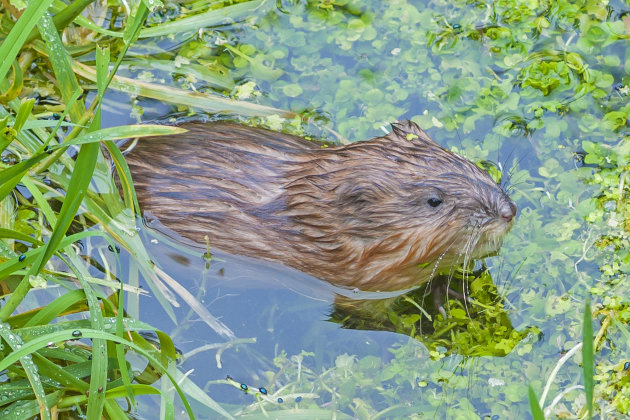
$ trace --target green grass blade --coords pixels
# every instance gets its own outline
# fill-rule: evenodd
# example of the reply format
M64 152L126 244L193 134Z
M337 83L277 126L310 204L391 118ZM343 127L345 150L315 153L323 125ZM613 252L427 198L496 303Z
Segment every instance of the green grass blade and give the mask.
M0 200L4 199L15 187L20 181L29 168L33 166L47 156L46 154L40 154L35 156L34 156L0 172Z
M110 84L110 88L127 93L131 92L136 95L154 99L164 102L193 107L208 112L230 112L245 116L259 116L278 115L288 118L295 117L294 113L277 108L230 99L221 96L198 92L194 92L163 85L154 84L119 76L115 76ZM74 60L72 65L76 73L85 78L92 81L96 81L95 69Z
M95 32L108 36L113 37L122 38L122 32L113 31L108 29L102 28L91 21L87 18L79 15L74 18L73 22L78 25L86 28ZM56 16L66 9L68 9L72 5L67 5L60 0L54 0L51 10L55 13L55 18L53 18L56 26L59 27L63 25L63 22L60 22L60 25L57 25L57 21Z
M133 67L137 69L141 68L166 72L170 74L177 74L184 73L187 75L193 76L196 80L205 82L206 84L230 91L234 88L235 84L234 80L228 76L212 70L206 66L198 64L190 63L182 65L172 60L167 60L149 59L145 60L138 58L131 60L126 60L123 66L128 67Z
M76 0L67 5L60 2L54 2L63 4L63 7L53 7L55 14L53 21L58 32L60 32L68 26L89 4L94 2L94 0ZM32 41L38 37L39 33L33 29L26 40L27 43Z
M69 55L63 45L50 15L45 13L38 24L38 28L42 38L45 42L49 57L63 101L67 104L71 104L69 107L69 114L72 121L76 123L81 120L81 116L86 112L82 101L71 101L76 91L81 89L70 64Z
M119 148L111 141L105 141L105 145L115 166L119 181L120 181L122 191L125 204L132 212L132 214L139 214L140 210L139 204L135 190L135 189L131 181L131 175L128 164Z
M34 103L34 99L27 99L29 100L24 100L21 104L16 116L13 127L16 132L21 131L29 116L32 110Z
M528 395L530 406L531 413L534 420L545 420L544 414L542 409L539 404L538 399L535 392L529 384L528 391Z
M46 404L46 395L41 378L32 359L31 354L24 354L19 360L31 386L39 405L39 415L42 420L50 420L50 413ZM0 336L13 350L18 349L23 345L22 340L12 332L6 324L0 324Z
M23 87L23 74L20 66L17 60L14 60L12 65L13 73L13 81L10 87L6 90L4 94L0 94L0 103L5 103L14 100L18 96L21 91Z
M0 263L0 280L4 280L9 275L20 268L25 266L39 259L40 254L46 249L43 245L42 247L29 251L24 254L25 258L23 261L19 261L17 257ZM102 233L93 231L87 231L71 235L63 239L59 247L62 249L71 244L84 238L92 236L102 236ZM0 308L0 319L5 320L10 316L15 307L9 304L10 301ZM15 290L13 294L17 294Z
M89 392L87 410L87 420L100 420L103 414L103 410L105 401L103 390L106 390L107 380L108 359L107 342L104 338L94 338L92 341L92 363L90 375ZM89 321L93 329L102 331L106 328L103 316L96 294L81 272L73 265L65 261L68 266L75 274L82 288L85 293L90 317Z
M71 145L77 145L125 139L129 138L155 136L161 136L172 135L186 132L187 130L176 127L161 125L131 125L127 126L112 127L90 132L79 136L72 140L56 146L51 147L51 150L67 147Z
M591 310L590 299L585 302L583 329L582 363L583 367L584 383L586 398L586 403L588 411L588 418L591 419L593 415L594 373L594 359L593 336L592 315Z
M82 145L80 149L64 200L56 222L48 221L55 226L48 242L45 246L44 252L40 253L28 273L22 280L14 291L10 298L0 310L0 320L6 319L17 307L27 294L31 287L28 279L30 274L38 274L53 254L58 250L59 246L72 222L89 185L96 162L99 149L96 143ZM0 190L6 187L3 183ZM2 191L0 191L0 197L2 197Z
M186 394L198 401L200 403L225 417L225 418L232 419L234 418L226 411L215 401L209 396L207 392L202 389L196 384L186 376L177 373L176 378L181 385L182 389L186 391Z
M58 246L71 224L89 185L96 161L98 152L98 144L91 143L82 145L80 149L62 207L59 213L52 235L40 260L34 267L33 273L39 273L47 261L58 248Z
M184 32L195 32L202 28L213 26L221 23L237 21L250 16L265 14L265 9L261 7L267 3L271 3L266 0L256 0L227 6L179 19L173 22L169 22L153 27L143 29L140 33L140 38L162 36Z
M51 4L52 0L42 0L38 1L31 1L26 8L6 38L0 46L0 81L5 78L13 62L26 40L31 31Z
M62 314L71 306L79 302L84 301L86 297L84 291L80 289L77 289L64 294L48 304L44 307L36 314L29 319L24 325L24 327L30 327L40 325L46 325Z
M156 366L161 366L180 396L190 419L194 419L194 415L190 406L181 388L173 376L167 371L166 367L161 365L159 360L133 342L109 333L93 329L83 329L79 331L84 339L101 339L123 344L132 349L147 359ZM42 337L37 337L32 340L25 343L20 348L13 351L0 360L0 371L8 368L9 366L18 361L23 357L46 347L49 341L58 342L77 339L73 335L74 331L67 331L62 331Z
M139 384L133 384L130 388L134 391L130 394L141 395L151 395L160 393L161 392L154 387L149 385ZM106 396L108 398L125 398L130 395L127 391L126 387L117 387L107 391Z
M8 408L2 411L3 416L3 420L19 420L28 419L36 417L39 412L39 407L38 400L25 402L23 401L18 401ZM51 407L57 405L58 402L62 394L61 391L57 391L45 396L44 401L47 406Z
M0 238L8 238L15 239L36 245L41 245L44 243L39 240L29 235L13 230L4 228L0 228Z
M77 364L64 368L59 366L36 352L33 352L33 359L41 373L47 377L59 382L63 387L71 387L76 389L83 393L88 389L88 383L80 379L84 375L77 375L76 372L72 372L73 368ZM87 364L89 367L89 361Z

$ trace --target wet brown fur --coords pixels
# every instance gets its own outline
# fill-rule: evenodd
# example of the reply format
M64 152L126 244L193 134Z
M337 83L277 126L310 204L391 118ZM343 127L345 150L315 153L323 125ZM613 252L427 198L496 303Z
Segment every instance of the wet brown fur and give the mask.
M296 137L230 123L192 123L181 125L189 131L176 136L141 140L127 157L142 209L151 213L164 225L191 240L203 245L205 235L209 235L211 246L231 253L279 262L334 284L365 290L400 290L425 282L439 270L472 257L479 257L497 251L517 209L507 196L486 173L470 162L442 148L414 123L407 121L393 125L394 131L387 136L343 146L323 148L318 144ZM443 200L439 206L431 207L429 199Z

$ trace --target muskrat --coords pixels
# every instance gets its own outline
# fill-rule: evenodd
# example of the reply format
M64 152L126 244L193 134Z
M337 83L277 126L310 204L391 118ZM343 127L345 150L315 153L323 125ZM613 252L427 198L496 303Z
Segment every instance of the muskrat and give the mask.
M232 123L186 123L179 126L189 131L182 134L142 139L126 156L141 208L156 217L162 225L203 246L207 234L211 246L230 253L278 262L336 285L368 291L391 291L407 289L426 282L440 270L497 252L515 217L516 206L496 182L475 164L441 147L412 121L392 124L393 131L386 136L342 146L329 147L298 137Z

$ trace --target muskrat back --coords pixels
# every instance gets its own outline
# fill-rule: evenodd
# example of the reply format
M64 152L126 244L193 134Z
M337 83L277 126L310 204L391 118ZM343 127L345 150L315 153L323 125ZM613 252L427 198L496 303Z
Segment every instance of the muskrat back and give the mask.
M279 262L334 284L364 290L401 290L425 282L441 269L463 262L467 258L479 258L497 251L515 216L516 206L490 176L471 162L441 147L412 121L393 124L393 132L385 136L344 146L328 147L297 137L231 123L189 123L179 126L189 131L178 135L141 140L127 156L141 208L154 216L165 226L202 246L207 234L211 246L235 254Z

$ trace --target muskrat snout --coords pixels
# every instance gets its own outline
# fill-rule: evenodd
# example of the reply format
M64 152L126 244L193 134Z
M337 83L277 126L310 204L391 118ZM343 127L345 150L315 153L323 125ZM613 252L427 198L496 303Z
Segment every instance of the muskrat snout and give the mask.
M512 201L508 198L501 206L499 209L499 213L503 219L507 222L511 222L515 216L517 211L517 207L513 201Z

